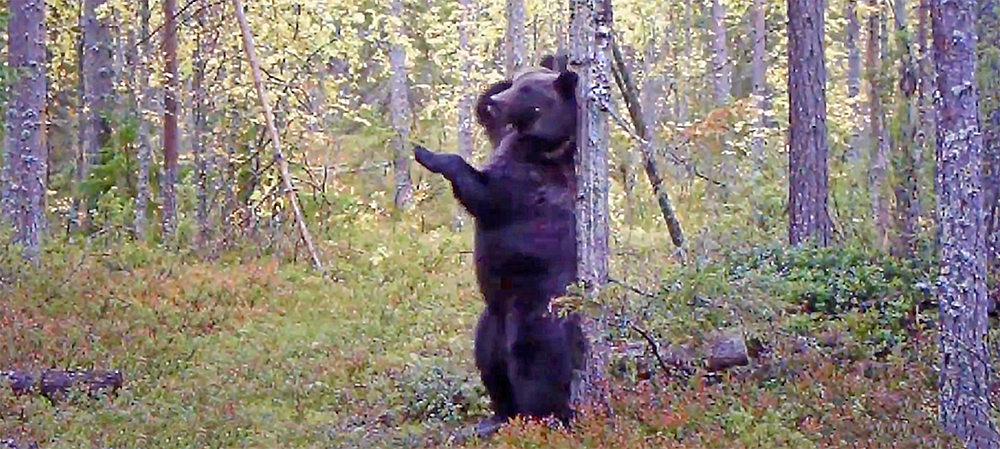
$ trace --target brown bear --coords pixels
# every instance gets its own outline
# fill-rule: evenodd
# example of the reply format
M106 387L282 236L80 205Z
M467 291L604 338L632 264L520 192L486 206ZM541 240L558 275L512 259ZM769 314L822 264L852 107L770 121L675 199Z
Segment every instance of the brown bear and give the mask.
M479 123L499 131L500 141L489 164L480 172L456 155L436 154L418 146L415 151L417 161L433 172L442 174L451 182L454 194L476 220L475 260L478 281L487 306L476 329L476 363L493 403L495 417L487 422L481 433L489 433L514 414L540 417L552 415L567 423L570 417L570 387L575 361L582 359L576 348L585 348L577 319L560 318L549 310L550 299L564 294L568 285L576 280L576 228L575 209L576 183L574 162L577 107L575 91L578 78L574 72L532 68L515 75L509 88L479 101L490 114Z

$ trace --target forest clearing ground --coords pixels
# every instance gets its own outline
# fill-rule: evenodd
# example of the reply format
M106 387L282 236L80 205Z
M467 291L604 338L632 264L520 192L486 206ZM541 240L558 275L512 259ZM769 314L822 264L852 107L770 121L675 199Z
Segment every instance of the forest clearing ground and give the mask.
M421 229L424 224L405 219L395 225L383 221L364 232L351 228L319 245L336 281L312 274L305 263L277 263L270 257L239 257L238 251L208 263L132 245L84 254L77 245L53 245L38 269L7 259L0 267L6 290L0 297L0 365L2 369L87 368L123 370L126 386L112 398L75 397L54 406L41 396L14 396L9 388L0 388L0 437L47 447L421 447L445 444L453 433L488 415L488 404L472 361L472 331L482 306L471 265L471 234ZM614 382L615 429L601 416L588 411L573 433L553 431L528 422L506 427L492 443L468 443L470 447L835 447L852 440L864 447L942 447L942 437L934 420L936 393L933 387L934 336L928 332L912 347L897 345L881 361L869 362L872 342L884 331L871 313L848 313L840 320L824 321L807 314L786 313L788 305L770 295L801 294L808 279L775 278L768 268L724 262L687 271L672 269L655 236L640 233L628 243L629 281L650 289L654 297L630 296L620 288L609 288L608 300L667 342L696 344L727 323L742 322L748 337L763 340L767 349L747 366L713 379L700 372L685 378L654 373L651 381L638 378L637 357L623 359ZM829 331L845 335L843 343L828 348L807 337ZM619 329L613 342L616 347L643 341Z

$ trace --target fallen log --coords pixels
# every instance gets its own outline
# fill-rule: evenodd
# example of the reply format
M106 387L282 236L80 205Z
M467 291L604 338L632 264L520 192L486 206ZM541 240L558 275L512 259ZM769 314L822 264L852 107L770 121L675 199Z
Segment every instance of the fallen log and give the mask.
M12 392L16 395L39 394L54 402L64 399L69 392L74 389L79 389L94 397L102 393L114 394L124 383L124 378L120 370L45 370L39 373L23 370L13 370L11 371L0 371L0 379L6 379Z

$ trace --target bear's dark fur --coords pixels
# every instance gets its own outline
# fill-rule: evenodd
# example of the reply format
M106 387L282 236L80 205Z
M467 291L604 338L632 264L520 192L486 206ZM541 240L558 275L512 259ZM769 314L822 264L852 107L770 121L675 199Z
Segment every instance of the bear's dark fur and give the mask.
M508 86L498 87L492 95L481 95L476 114L487 132L497 131L498 142L492 159L481 172L468 165L459 155L437 154L418 146L415 151L417 161L433 172L440 173L451 182L454 195L476 219L475 259L478 282L487 304L476 330L476 363L493 403L495 425L517 414L539 417L553 415L567 423L570 417L570 387L573 369L579 367L585 345L577 317L561 318L549 310L550 300L565 293L567 286L576 280L576 228L575 209L576 183L574 162L577 107L575 91L578 77L572 72L531 68L515 76Z

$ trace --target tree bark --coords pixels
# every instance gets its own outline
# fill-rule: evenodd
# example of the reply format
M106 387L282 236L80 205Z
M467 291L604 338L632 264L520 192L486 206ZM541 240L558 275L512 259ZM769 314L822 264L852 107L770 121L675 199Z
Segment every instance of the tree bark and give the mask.
M82 84L82 103L80 137L82 145L82 154L78 160L77 179L80 187L88 180L91 167L101 164L101 151L107 144L111 136L109 116L111 111L114 77L112 39L110 29L111 25L109 15L103 6L107 0L84 0L81 18L82 38L80 57ZM82 208L79 212L85 227L91 210L96 205L96 196L82 189Z
M40 252L42 237L46 227L45 206L47 156L45 144L46 67L46 51L45 2L41 0L11 0L8 4L9 17L8 30L8 67L20 74L11 85L5 120L6 130L5 136L4 179L0 219L8 222L14 229L13 241L22 245L22 256L30 260L37 260Z
M858 98L860 92L861 62L860 49L858 44L860 35L860 25L857 13L857 0L847 0L845 14L848 21L846 31L846 45L848 53L848 72L847 76L848 90L848 100L852 107L852 123L847 158L851 162L857 161L860 157L862 116L861 115L861 104Z
M151 38L149 31L150 14L149 0L139 0L139 10L141 49L136 60L138 81L136 90L138 102L137 106L138 134L137 164L138 168L134 226L137 238L141 241L145 241L147 236L147 211L150 194L149 174L151 157L150 132L150 124L147 115L152 109L151 101L153 97L153 92L149 82L149 68L148 59L152 53Z
M524 0L507 0L506 10L507 18L507 26L505 44L506 49L505 56L505 66L508 77L512 75L514 71L524 66L526 57L525 38L525 9Z
M194 50L193 63L193 77L192 82L194 93L192 100L193 104L194 120L192 143L192 152L195 160L197 200L196 217L198 228L198 235L196 241L196 246L203 249L210 239L209 206L208 202L209 194L209 157L206 153L205 144L206 122L206 96L204 82L205 78L206 60L210 55L209 32L206 20L206 15L210 6L206 0L200 0L196 14L197 30L196 34L197 42Z
M475 0L459 0L459 22L458 26L460 59L462 58L461 86L462 92L458 107L458 154L465 160L471 160L473 149L473 122L472 118L473 96L473 86L471 75L473 69L472 50L469 40L469 26L474 24ZM454 209L453 229L457 232L463 228L466 220L466 214L463 207L456 201Z
M175 187L177 180L177 170L179 147L178 116L180 112L178 99L179 89L177 50L177 28L176 23L177 7L176 0L163 0L164 20L162 50L164 58L164 84L163 143L164 147L163 176L160 186L163 199L162 222L164 240L172 243L175 236L177 215L177 201Z
M610 33L612 16L610 0L574 0L571 4L571 60L581 65L577 96L580 102L577 141L577 216L578 272L590 298L595 298L607 281L608 237L608 174L607 167L608 135L606 108L610 103L609 62L606 53L611 38ZM573 396L607 404L607 394L604 383L604 371L607 364L607 350L600 319L586 318L584 322L585 333L591 337L591 349L581 389Z
M809 0L788 0L788 62L789 66L788 85L790 110L789 155L789 242L796 246L809 241L815 245L826 246L831 239L831 225L827 208L828 194L826 100L825 92L824 27L825 1Z
M390 54L390 104L392 119L392 125L396 133L394 145L395 158L394 163L395 192L394 203L397 209L404 209L410 204L412 197L412 185L410 175L410 153L407 147L409 137L411 113L408 96L408 78L405 64L406 54L402 44L397 41L391 45ZM402 40L406 38L403 20L402 0L392 0L390 14L395 25L394 39Z
M870 14L868 24L868 45L866 54L869 86L870 118L872 138L873 142L868 177L871 207L880 247L884 249L888 249L890 226L888 198L885 194L887 171L887 156L890 146L888 129L886 125L881 82L883 77L881 73L880 29L881 23L880 5L877 0L869 0Z
M983 191L984 195L988 280L990 303L992 309L1000 302L1000 100L994 95L983 95L979 100L983 142ZM979 0L979 11L977 25L977 32L979 36L978 53L978 70L977 79L980 92L1000 92L1000 10L1000 3L996 0Z
M987 332L986 263L981 170L983 141L979 133L976 84L976 55L975 0L934 0L932 13L934 52L937 77L937 143L939 148L938 171L940 194L938 201L938 218L940 229L940 275L938 279L938 291L942 361L940 373L940 416L944 429L966 442L967 448L997 448L1000 438L990 418L991 409L989 397L990 357L985 338Z
M712 0L713 57L714 97L716 106L720 107L729 103L731 91L731 74L729 63L725 16L726 16L725 8L720 0Z
M895 215L896 238L893 246L895 254L900 257L913 258L915 249L915 235L918 216L917 177L914 153L914 142L916 135L916 124L918 120L918 98L914 96L916 89L916 68L912 51L908 26L907 0L896 0L894 13L896 32L896 48L900 62L896 118L897 122L893 164L894 173L897 173L894 189L896 204Z
M263 107L267 129L270 136L274 154L274 158L277 163L286 195L291 205L300 234L310 256L315 269L319 270L323 269L314 246L298 201L297 191L291 183L287 160L285 158L281 147L280 136L275 125L273 112L263 82L258 60L256 55L253 37L246 18L243 5L241 0L233 0L241 32L245 52L250 63L253 79L258 98Z
M763 161L764 142L763 135L767 125L767 111L768 107L767 98L766 66L765 62L766 54L766 34L765 11L766 5L764 0L754 0L752 9L753 33L752 64L752 76L753 92L756 98L759 114L754 137L752 141L752 155L754 166L754 173L759 174Z

